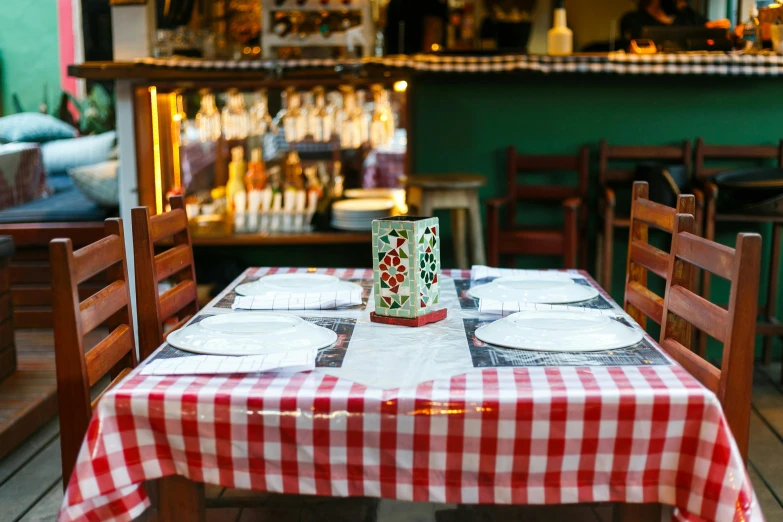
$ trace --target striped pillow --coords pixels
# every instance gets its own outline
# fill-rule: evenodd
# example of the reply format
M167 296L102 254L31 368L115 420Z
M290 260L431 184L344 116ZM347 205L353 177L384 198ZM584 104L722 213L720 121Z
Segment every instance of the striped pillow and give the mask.
M116 141L116 131L112 131L101 134L81 137L77 138L51 141L41 146L44 166L49 176L66 173L70 169L82 166L91 165L109 160Z
M118 171L119 161L107 161L93 165L74 168L69 170L69 174L77 188L89 199L96 202L100 206L112 208L117 207L119 203L118 184Z

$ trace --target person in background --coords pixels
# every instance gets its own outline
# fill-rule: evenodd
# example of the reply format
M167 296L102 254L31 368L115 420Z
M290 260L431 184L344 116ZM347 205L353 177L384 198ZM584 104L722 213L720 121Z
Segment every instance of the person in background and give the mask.
M671 25L680 26L703 26L709 28L730 28L730 20L723 20L709 21L702 15L689 6L687 0L639 0L639 6L637 10L625 14L620 21L620 31L623 37L629 41L641 37L642 27Z

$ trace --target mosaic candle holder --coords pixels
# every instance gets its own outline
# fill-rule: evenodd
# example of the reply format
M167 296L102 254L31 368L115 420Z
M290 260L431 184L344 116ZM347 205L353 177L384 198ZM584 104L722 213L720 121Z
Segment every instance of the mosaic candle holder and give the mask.
M439 299L440 257L439 222L437 217L396 216L372 221L372 227L375 315L397 318L414 319L432 313Z

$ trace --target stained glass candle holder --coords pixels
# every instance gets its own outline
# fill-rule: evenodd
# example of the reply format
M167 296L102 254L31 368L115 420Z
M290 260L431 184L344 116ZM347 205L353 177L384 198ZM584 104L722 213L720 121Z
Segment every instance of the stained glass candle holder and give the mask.
M431 217L397 216L372 221L372 228L375 311L371 315L371 321L409 326L419 326L445 318L447 310L434 308L438 304L440 287L440 247L438 218Z

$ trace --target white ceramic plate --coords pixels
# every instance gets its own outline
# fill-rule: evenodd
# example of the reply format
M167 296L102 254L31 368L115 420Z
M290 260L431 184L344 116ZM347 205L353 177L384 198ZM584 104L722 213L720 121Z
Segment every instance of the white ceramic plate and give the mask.
M581 352L604 351L632 346L642 340L642 332L629 327L605 315L594 313L567 311L526 311L513 314L505 318L479 328L475 332L476 337L482 341L502 347L551 352Z
M298 294L322 292L340 292L362 290L360 285L342 280L332 275L309 273L295 273L293 274L275 274L266 276L256 281L239 285L234 289L237 294L243 296L259 296L271 293L293 293Z
M594 287L576 284L573 280L565 274L551 273L535 278L523 276L512 276L498 278L487 284L474 287L468 290L468 294L472 297L480 299L486 298L500 301L548 304L560 304L573 303L588 300L598 296L599 292Z
M276 353L292 350L311 348L319 349L330 346L336 342L337 336L334 331L309 323L294 315L251 312L243 312L212 316L168 335L167 342L176 348L195 353L213 355L258 355Z

